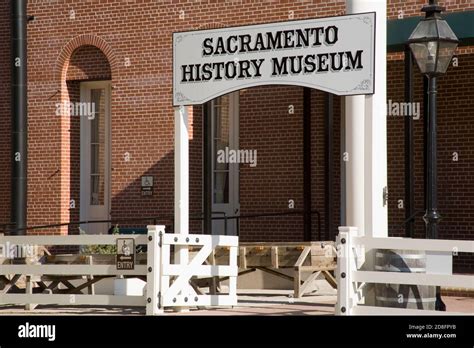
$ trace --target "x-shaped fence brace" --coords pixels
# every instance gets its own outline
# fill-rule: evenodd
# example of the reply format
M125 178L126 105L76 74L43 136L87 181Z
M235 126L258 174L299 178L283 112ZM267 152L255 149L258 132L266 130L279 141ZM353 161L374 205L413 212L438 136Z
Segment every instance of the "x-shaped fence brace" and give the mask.
M217 235L185 234L166 234L163 226L149 226L148 261L148 271L153 274L148 276L147 291L147 314L158 314L163 312L164 307L219 306L233 306L237 304L237 296L236 292L238 271L237 261L238 245L238 237ZM228 277L229 283L229 289L228 294L205 294L192 283L192 277ZM225 265L206 264L209 257L211 257L216 247L224 247L229 249L229 263ZM189 260L189 247L200 247L199 251ZM171 246L175 247L175 255L180 254L181 259L175 258L172 263Z

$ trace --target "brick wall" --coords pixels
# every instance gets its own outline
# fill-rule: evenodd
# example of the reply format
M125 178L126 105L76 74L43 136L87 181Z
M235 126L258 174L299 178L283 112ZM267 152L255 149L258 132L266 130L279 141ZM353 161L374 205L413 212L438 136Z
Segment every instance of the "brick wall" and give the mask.
M52 12L50 3L40 1L29 3L29 13L35 15L35 21L29 24L29 75L31 92L29 126L32 130L30 137L35 147L30 150L29 211L29 224L65 221L78 214L69 212L69 202L77 190L75 162L68 160L76 155L70 152L75 140L68 131L75 128L69 120L53 117L54 105L59 101L69 98L68 86L61 79L64 73L71 87L71 79L82 80L101 76L80 76L84 66L90 66L91 54L87 48L81 49L70 59L72 53L77 47L95 45L102 50L110 63L113 87L112 101L112 216L130 217L159 214L168 217L173 213L173 111L171 105L171 32L176 31L215 26L284 20L292 16L296 18L335 15L344 10L344 1L339 1L335 7L318 7L308 1L298 5L254 2L198 5L189 3L172 6L166 2L143 1L137 7L133 2L119 2L112 6L105 2L94 2L94 7L80 1L56 2ZM194 131L190 147L193 158L191 181L191 211L201 211L199 154L202 142L198 129ZM140 195L140 175L155 175L156 183L154 196L145 198ZM201 116L197 113L193 113L193 125ZM183 12L186 20L179 19ZM131 161L125 161L126 154Z
M223 2L131 1L101 1L60 0L56 1L30 1L28 11L36 19L28 25L29 83L29 146L28 219L30 225L68 221L79 217L78 181L78 120L55 116L55 105L62 100L78 99L79 80L112 79L112 217L163 216L159 222L168 223L173 213L174 169L174 122L171 98L172 63L171 34L176 31L338 15L344 13L345 1L244 1L236 0ZM302 140L302 87L260 87L241 91L240 148L258 150L258 164L257 168L241 167L241 213L288 210L288 199L295 200L295 209L301 209L303 197ZM444 217L441 228L442 238L473 238L468 228L474 221L472 201L474 187L472 179L472 133L473 53L471 48L459 49L459 68L451 68L447 76L440 79L439 113L440 117L440 210ZM9 220L10 164L10 126L9 49L0 51L0 132L7 135L0 138L0 222ZM400 224L405 213L396 206L397 200L403 197L403 119L388 119L390 201L389 206L389 225ZM313 208L324 212L324 181L323 92L312 91L312 134ZM190 116L190 211L197 214L202 208L202 107L193 107ZM244 240L302 240L302 217L242 222L242 236ZM340 98L335 97L334 190L335 194L334 227L339 224L340 164ZM389 56L389 99L402 101L403 93L403 72L399 53ZM416 190L416 207L422 209L422 120L415 122L416 146L415 152ZM419 15L424 0L396 1L389 0L388 14L390 18ZM9 1L0 3L0 45L9 48ZM141 175L154 175L155 190L153 197L141 197L140 180ZM470 0L452 0L443 2L448 12L474 9ZM421 79L416 79L416 100L421 101ZM416 236L423 236L423 224L417 219ZM472 267L472 260L464 259L457 263L463 267ZM459 161L455 163L449 160L453 151L459 151ZM76 197L76 210L69 210L70 199ZM192 222L192 230L200 230L200 222ZM294 105L294 114L288 114L288 105ZM398 235L402 233L391 228L391 234ZM313 219L313 234L316 229L316 219Z
M101 50L94 46L90 45L80 47L74 51L68 67L66 81L96 80L111 80L111 74L110 65L107 58Z
M302 106L302 88L296 87L260 87L242 91L240 97L240 148L257 150L258 158L257 166L241 165L240 173L240 193L241 213L246 214L270 213L288 211L289 200L294 200L295 209L303 209L303 129ZM241 236L247 240L264 240L293 241L302 240L303 236L302 216L286 216L284 217L274 217L245 219L241 221ZM294 113L290 113L290 106L294 107Z
M429 1L421 0L387 0L387 15L390 19L395 18L399 18L417 16L421 16L420 9ZM454 12L469 11L474 9L474 3L470 0L444 0L446 1L439 0L438 4L445 7L447 12Z

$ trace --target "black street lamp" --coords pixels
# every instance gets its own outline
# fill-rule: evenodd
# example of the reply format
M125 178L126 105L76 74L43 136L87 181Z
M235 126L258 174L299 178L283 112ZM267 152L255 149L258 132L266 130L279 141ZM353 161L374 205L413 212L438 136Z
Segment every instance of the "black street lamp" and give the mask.
M425 18L421 20L409 38L408 43L419 68L422 74L426 75L428 79L428 116L427 153L426 188L427 186L426 199L426 211L423 217L426 225L426 238L433 239L438 239L438 224L441 218L438 212L437 177L437 146L436 123L437 114L436 105L436 81L437 77L445 73L452 59L455 50L459 42L456 36L445 20L441 18L440 13L446 9L437 4L436 0L430 0L428 5L425 5L421 10L426 13ZM436 304L437 310L446 310L441 298L438 286L436 295L437 299Z

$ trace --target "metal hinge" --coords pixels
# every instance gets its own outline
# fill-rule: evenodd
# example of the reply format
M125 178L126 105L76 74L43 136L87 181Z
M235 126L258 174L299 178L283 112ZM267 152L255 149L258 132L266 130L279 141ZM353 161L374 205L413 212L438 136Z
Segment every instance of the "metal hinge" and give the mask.
M388 189L386 185L383 189L383 206L385 207L387 205L388 201Z
M161 309L161 292L158 292L158 309Z
M161 232L159 232L159 239L158 244L161 248L162 246L163 233Z

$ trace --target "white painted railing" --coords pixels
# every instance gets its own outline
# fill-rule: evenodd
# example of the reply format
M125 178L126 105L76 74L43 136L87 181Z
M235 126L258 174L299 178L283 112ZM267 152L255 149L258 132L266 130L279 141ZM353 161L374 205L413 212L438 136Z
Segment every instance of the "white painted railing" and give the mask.
M164 307L219 306L233 306L237 304L236 288L238 272L237 260L238 244L238 237L233 236L186 234L166 234L160 226L149 226L148 269L150 276L147 285L147 315L156 315L162 313ZM229 277L229 289L228 294L205 294L197 291L189 284L192 276L217 277ZM179 264L172 263L171 246L178 247L202 247L190 261ZM216 247L225 247L229 249L229 265L203 265Z
M38 277L47 289L49 284L55 281L42 281L40 277L47 275L56 277L61 281L61 276L85 276L94 284L94 277L98 276L95 280L101 280L103 276L147 276L146 265L135 265L134 270L118 270L114 264L46 264L36 263L34 264L0 264L0 276L11 276L15 277L26 276L26 288L24 293L12 293L8 291L11 286L7 284L7 288L0 291L0 304L23 304L32 309L37 304L76 305L103 305L126 306L145 306L145 296L100 295L82 293L81 288L71 287L70 293L53 293L49 291L42 293L33 293L32 277ZM149 242L146 235L114 235L80 235L58 236L54 235L32 236L0 236L0 245L2 249L2 255L7 254L10 247L14 246L19 251L23 248L35 249L45 246L75 246L79 247L85 245L116 245L117 238L133 238L135 245L145 245ZM66 284L70 284L68 279L63 277Z
M366 284L377 284L375 283L439 286L450 286L466 288L474 288L474 276L468 275L436 274L433 270L424 273L403 273L359 270L366 260L367 252L376 249L409 250L431 252L437 252L454 254L462 252L467 253L474 253L474 241L417 239L388 237L384 238L376 238L359 236L356 227L340 227L337 242L338 257L337 266L338 297L336 307L336 314L341 315L419 315L462 314L458 313L424 310L382 307L364 305L363 290Z
M118 306L146 306L147 315L162 314L164 307L180 307L226 305L237 305L236 289L238 237L225 236L165 234L165 226L148 226L148 235L113 235L27 236L0 236L0 249L4 254L12 246L19 247L105 245L116 245L118 238L133 238L135 246L147 245L147 265L135 263L134 270L122 270L111 264L0 264L0 276L9 277L4 279L17 281L22 275L27 277L25 293L10 293L12 285L8 283L5 289L0 289L0 305L9 304L20 304L31 308L38 304ZM81 291L95 278L100 281L105 276L136 276L146 280L146 293L142 296L105 295L86 294ZM225 295L208 295L196 292L189 282L192 276L229 277L229 293ZM41 293L33 293L32 277L37 277L46 290L55 281L41 280L44 275L57 277L66 284L70 284L65 276L87 276L89 282L70 289L70 293L54 293L48 290ZM192 246L199 246L202 248L189 263L172 264L170 252L172 245L187 249ZM207 258L216 247L229 247L229 265L203 265Z

